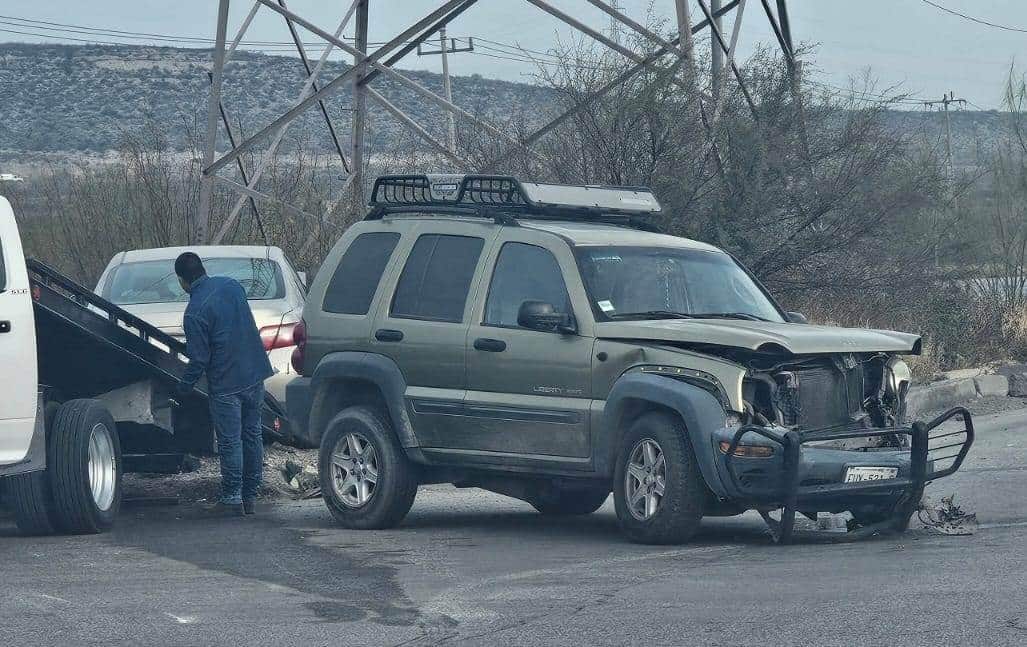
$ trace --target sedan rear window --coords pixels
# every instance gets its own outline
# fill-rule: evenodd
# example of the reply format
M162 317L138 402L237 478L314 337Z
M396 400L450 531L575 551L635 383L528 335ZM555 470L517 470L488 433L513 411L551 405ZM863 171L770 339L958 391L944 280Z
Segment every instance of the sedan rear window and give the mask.
M117 305L187 302L190 296L181 287L174 269L174 258L151 261L129 262L117 266L104 289L104 297ZM285 298L285 287L282 271L277 262L263 258L214 258L202 260L209 276L226 276L234 279L242 285L249 300L267 300Z

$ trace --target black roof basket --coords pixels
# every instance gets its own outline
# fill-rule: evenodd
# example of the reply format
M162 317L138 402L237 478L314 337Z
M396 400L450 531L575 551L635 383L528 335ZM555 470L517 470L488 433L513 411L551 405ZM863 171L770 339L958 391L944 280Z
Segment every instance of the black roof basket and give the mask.
M603 222L628 225L643 229L654 229L652 224L639 221L637 217L659 213L660 206L649 189L642 187L624 187L523 183L514 177L497 175L386 175L375 179L370 200L372 209L366 219L377 219L390 213L409 213L422 207L426 213L454 213L489 217L505 222L519 216L535 218Z

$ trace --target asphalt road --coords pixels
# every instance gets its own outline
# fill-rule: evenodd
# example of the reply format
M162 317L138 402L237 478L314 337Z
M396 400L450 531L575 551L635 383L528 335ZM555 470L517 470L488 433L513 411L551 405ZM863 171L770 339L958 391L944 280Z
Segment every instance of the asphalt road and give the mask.
M756 516L705 520L699 540L681 547L649 547L627 544L618 533L610 500L598 514L572 519L544 518L520 502L474 490L459 491L447 486L424 488L402 528L385 532L353 532L336 528L319 501L274 505L255 519L205 521L189 506L127 510L115 531L104 536L25 539L0 521L0 645L479 645L934 645L1027 645L1027 409L978 417L979 440L963 472L932 487L934 497L955 491L965 507L978 513L982 530L970 537L931 536L924 531L835 545L807 534L794 546L773 546Z

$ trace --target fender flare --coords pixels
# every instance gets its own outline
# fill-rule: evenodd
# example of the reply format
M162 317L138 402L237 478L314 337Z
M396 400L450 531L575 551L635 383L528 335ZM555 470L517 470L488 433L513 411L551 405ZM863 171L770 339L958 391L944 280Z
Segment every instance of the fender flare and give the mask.
M713 432L725 426L726 416L723 406L713 394L699 387L671 377L639 372L630 372L618 379L611 390L605 404L595 444L596 472L612 477L621 438L626 426L623 419L630 406L640 403L650 403L676 412L683 422L703 478L716 496L727 496L717 468L713 442Z
M380 391L383 397L400 444L406 448L419 446L405 405L406 383L402 373L395 361L383 355L365 352L342 351L327 354L320 360L311 376L311 393L315 394L329 382L334 379L347 379L363 381L375 385Z

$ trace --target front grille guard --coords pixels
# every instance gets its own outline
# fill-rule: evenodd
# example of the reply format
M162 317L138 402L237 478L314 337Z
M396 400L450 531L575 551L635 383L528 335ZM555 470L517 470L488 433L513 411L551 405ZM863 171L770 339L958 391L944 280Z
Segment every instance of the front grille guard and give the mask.
M761 512L777 542L786 543L791 539L797 505L803 497L812 497L851 494L855 495L904 490L904 495L897 506L894 519L866 527L871 532L894 526L898 521L907 519L921 499L924 486L930 481L948 476L957 471L967 456L974 439L974 430L971 414L966 408L956 407L928 422L916 421L911 426L870 429L820 429L779 431L754 425L745 425L736 430L726 454L725 461L728 475L736 492L744 492L734 468L735 452L746 433L754 433L778 444L783 450L782 488L776 492L766 493L782 503L781 521L775 523L766 512ZM799 473L801 448L804 443L883 436L907 434L910 438L910 476L901 478L854 483L836 483L801 486ZM964 429L931 435L931 432L949 420L957 417L961 418ZM951 459L951 464L942 469L934 469L935 464ZM943 440L961 435L966 437L960 441ZM952 451L958 448L957 452L939 455L932 452ZM931 446L931 442L943 441L942 444ZM933 468L928 472L928 460Z

